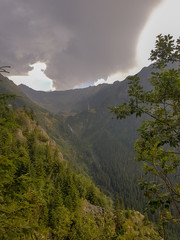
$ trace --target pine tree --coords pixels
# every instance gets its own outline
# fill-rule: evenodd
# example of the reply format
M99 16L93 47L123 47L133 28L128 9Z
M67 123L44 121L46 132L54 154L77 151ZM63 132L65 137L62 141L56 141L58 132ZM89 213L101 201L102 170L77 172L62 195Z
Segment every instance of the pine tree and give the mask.
M116 193L115 198L114 210L115 220L116 228L115 230L117 235L122 234L123 234L123 230L124 216L122 207L123 207L120 203L118 193Z

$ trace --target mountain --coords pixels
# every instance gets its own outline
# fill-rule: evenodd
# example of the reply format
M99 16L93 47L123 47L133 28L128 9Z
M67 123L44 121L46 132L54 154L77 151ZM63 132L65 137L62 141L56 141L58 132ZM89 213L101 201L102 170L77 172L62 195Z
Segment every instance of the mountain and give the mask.
M113 106L123 101L123 98L127 97L127 79L123 80L125 81L119 82L118 81L111 85L107 84L104 84L96 86L91 86L87 88L62 91L45 92L41 91L36 91L22 84L18 86L29 98L51 112L56 113L65 113L63 114L78 113L87 110L91 108ZM143 68L139 75L142 79L146 79L150 77L151 69L152 71L152 66L147 68ZM145 87L149 86L148 82L145 80Z
M133 146L134 142L137 137L136 130L140 124L139 120L135 118L130 118L125 121L118 121L113 119L107 106L111 106L118 105L124 101L127 97L128 84L127 79L122 83L117 82L112 85L105 85L89 88L87 90L96 89L92 91L92 96L83 93L86 89L81 89L81 100L80 102L77 95L72 92L76 90L71 90L74 103L69 101L66 108L66 102L58 105L62 107L57 110L57 104L55 113L45 110L39 105L31 100L7 78L1 77L1 87L2 93L9 93L21 96L15 104L16 107L25 105L24 111L33 119L35 118L42 127L55 142L63 157L67 162L71 161L71 164L78 174L82 173L87 176L90 176L99 188L112 197L118 192L122 202L124 200L125 207L142 211L143 205L143 195L138 186L137 180L142 174L141 167L139 163L132 161L134 155ZM149 87L150 85L147 80L150 75L151 67L142 70L139 74L144 87ZM62 99L67 99L66 90ZM129 223L129 222L123 226L127 230ZM75 102L80 104L75 107ZM175 237L171 239L177 239Z
M79 112L84 110L88 108L88 103L89 99L96 95L99 91L100 92L103 87L105 87L105 83L103 86L94 87L90 87L86 89L79 89L63 91L46 92L40 91L36 91L22 84L18 86L20 87L20 89L35 102L51 112L58 113L58 112L62 113Z
M79 171L86 173L91 176L98 186L111 196L115 192L119 192L122 197L125 201L126 206L140 208L140 203L135 204L132 196L137 195L137 199L142 195L139 190L135 190L139 188L133 183L137 181L137 175L133 173L133 178L129 178L129 173L131 176L131 160L133 147L133 144L135 137L127 137L126 132L129 128L128 124L124 123L126 126L122 132L121 122L111 119L112 117L106 107L108 103L113 97L114 101L119 95L117 102L121 99L121 94L119 94L119 83L117 82L112 85L105 85L84 89L85 93L84 94L83 89L67 91L67 93L74 97L73 101L75 106L77 101L78 103L76 109L79 113L75 115L71 113L76 110L69 105L70 112L66 111L69 116L65 118L64 115L58 114L54 115L45 110L32 101L11 81L6 78L2 77L1 86L1 91L17 95L16 105L21 106L25 106L30 109L33 109L39 122L48 133L57 143L65 158L70 161L74 168ZM82 100L83 104L80 106L79 96L76 100L77 93L80 92L82 97L87 98ZM127 82L122 83L124 89L123 92L127 89ZM120 142L118 132L121 132L121 137ZM85 94L89 91L92 95ZM136 167L138 173L140 167ZM66 102L63 102L64 106L66 106ZM133 189L130 190L126 185ZM114 91L116 94L111 95ZM63 97L67 98L64 93ZM61 108L58 112L62 112ZM103 130L107 127L107 131ZM134 136L136 132L134 128ZM109 163L112 166L109 168Z
M122 101L122 95L119 90L121 89L124 95L127 90L127 82L125 81L121 83L117 82L112 85L105 85L84 89L68 91L74 98L73 100L74 104L78 102L76 109L77 113L75 114L71 112L76 110L71 107L73 105L67 106L70 110L64 112L68 115L65 117L61 114L52 114L42 108L30 100L29 99L14 83L3 76L0 82L2 92L12 93L18 96L16 104L20 106L26 105L30 110L32 107L36 114L37 119L39 122L48 133L57 143L65 158L70 161L74 168L78 171L86 173L90 176L100 188L110 195L112 195L116 192L119 192L120 196L124 199L126 206L133 207L137 209L142 209L142 195L136 183L140 170L139 164L131 162L133 154L133 143L136 136L136 131L133 125L134 119L130 120L130 123L124 121L124 123L112 119L112 117L107 108L109 101L113 105ZM79 98L76 100L77 92L81 92L82 102L83 104L80 106ZM64 106L66 106L66 102L63 102ZM63 97L67 98L64 93ZM62 112L63 108L58 111ZM90 92L88 96L87 92Z
M15 105L21 107L25 105L26 105L27 108L33 108L37 113L39 110L44 111L45 111L45 109L41 109L43 108L36 104L34 104L34 102L29 99L26 94L22 91L10 80L6 77L4 77L1 73L0 76L0 94L4 93L8 94L12 94L16 95L15 101L13 101L13 104L17 104Z
M128 99L128 81L127 77L124 81L115 83L111 85L105 84L88 88L64 91L47 92L35 91L26 87L21 85L20 88L35 102L52 112L66 124L66 134L65 132L66 143L74 152L73 157L69 158L73 166L77 169L77 166L90 176L96 184L101 189L108 195L113 196L117 192L123 200L126 207L133 208L142 212L144 204L144 199L143 194L138 185L138 178L142 177L141 163L133 161L134 155L134 143L138 136L137 130L141 124L141 120L135 117L130 117L121 121L114 119L108 107L119 105ZM156 70L151 65L142 69L138 74L144 89L148 89L152 86L148 80L151 76L151 72Z
M56 144L33 118L22 109L15 109L11 106L9 106L1 98L0 101L0 163L0 191L1 195L0 202L0 239L66 239L75 236L77 239L84 235L81 239L89 239L103 233L109 235L114 229L112 217L108 209L111 209L111 201L102 193L98 190L90 180L82 175L74 173L64 159ZM88 204L98 205L100 209L106 208L103 213L96 217L86 211ZM103 221L105 225L99 227L99 233L96 232L98 221ZM105 216L107 220L109 230L106 230ZM89 233L85 233L85 229L89 229ZM84 225L81 224L83 218Z
M128 81L128 77L123 81L119 82L119 81L114 82L114 84L103 84L96 86L91 86L87 88L62 91L45 92L41 91L37 91L30 88L22 84L18 86L31 100L37 103L44 108L54 113L68 114L79 113L87 110L91 108L101 107L105 108L109 106L113 106L118 105L122 102L127 99ZM153 65L143 68L138 74L140 78L142 86L146 89L150 89L151 85L148 80L151 76L151 72L157 70L153 68ZM175 64L169 64L167 68L178 68L178 64L174 63Z
M134 154L133 146L137 135L136 129L140 126L140 121L134 117L121 121L114 119L107 107L116 106L128 99L128 81L126 78L124 81L115 83L111 85L105 84L88 88L63 91L47 92L35 91L23 85L18 86L28 95L32 100L53 113L56 113L56 118L60 118L66 125L66 132L71 131L66 135L66 139L72 147L73 145L74 157L70 159L73 166L83 168L92 178L101 189L111 196L118 192L123 199L126 207L142 210L143 202L143 196L138 186L138 178L142 175L141 164L132 161ZM143 68L139 74L142 83L145 88L150 88L150 83L146 80L151 77L152 66Z
M5 90L0 96L0 200L0 239L25 239L29 240L34 239L88 239L117 239L122 238L131 239L137 237L139 240L148 239L160 240L161 238L155 226L150 222L141 214L133 210L125 210L117 204L113 214L112 201L101 192L93 183L90 179L80 174L75 173L71 168L56 143L39 124L36 120L37 116L26 108L18 107L11 102L9 105L10 95L2 95L6 93ZM6 81L6 86L15 86L7 79L2 79ZM54 118L48 118L49 121L54 121ZM18 94L22 93L14 87ZM117 215L120 222L116 221ZM22 97L21 104L24 104ZM26 103L27 98L23 99Z

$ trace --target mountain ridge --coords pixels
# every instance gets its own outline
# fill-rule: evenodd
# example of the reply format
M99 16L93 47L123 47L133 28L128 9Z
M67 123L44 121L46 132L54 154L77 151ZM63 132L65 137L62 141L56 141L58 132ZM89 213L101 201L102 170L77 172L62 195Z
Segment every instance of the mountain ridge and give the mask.
M28 95L33 100L39 100L38 103L42 106L49 110L57 98L55 109L57 115L62 116L66 116L64 120L71 131L71 135L69 141L80 151L78 160L77 160L80 165L85 164L89 174L98 186L102 188L105 192L111 194L116 192L120 193L125 201L126 207L134 207L142 211L142 193L138 190L138 186L137 180L140 175L140 164L135 162L132 163L132 159L134 152L133 148L134 142L137 137L136 129L140 126L140 121L134 117L121 121L112 120L112 116L108 107L117 106L128 99L128 76L124 81L111 84L100 85L84 89L61 91L46 93L29 89L30 93ZM152 66L149 66L142 69L139 74L141 78L141 82L149 77L152 70ZM136 201L132 201L132 195L135 194ZM150 85L146 80L144 86ZM36 99L31 96L35 94ZM134 168L135 172L132 172L132 168ZM49 101L50 105L45 104ZM80 97L76 95L81 94ZM65 115L63 110L65 110Z
M160 240L161 238L154 224L150 222L140 213L133 210L128 210L120 209L118 205L115 212L113 212L111 199L105 196L93 183L90 179L80 174L74 172L69 165L67 160L60 150L59 146L49 136L36 119L36 114L23 106L26 102L31 105L27 107L34 107L30 100L21 98L21 102L17 102L13 105L3 100L3 93L0 99L0 140L1 144L0 153L0 178L1 182L0 187L1 196L0 203L1 210L0 219L0 239L25 239L29 240L34 239L97 239L112 239L121 237L131 239L137 236L140 239L155 239ZM23 95L6 77L0 88L4 94L5 93L14 91ZM118 214L122 221L121 228L123 232L118 232L116 217ZM48 118L49 121L55 121L55 118ZM47 112L43 112L43 116L46 117ZM7 91L10 86L14 88ZM49 129L54 125L50 123ZM17 103L22 105L16 105Z
M62 91L55 91L47 92L34 90L22 84L18 86L31 100L38 104L42 107L55 114L59 113L63 114L72 113L79 113L95 106L100 105L104 102L103 106L105 103L107 107L113 106L119 104L122 100L122 98L127 98L128 78L127 76L123 81L116 81L112 84L102 84L81 89L74 89ZM144 84L144 81L141 79L147 79L151 76L152 66L151 64L150 66L142 68L138 74L140 77L142 84L146 88L151 87L147 80ZM112 95L115 95L114 100L108 104L108 99L112 99Z

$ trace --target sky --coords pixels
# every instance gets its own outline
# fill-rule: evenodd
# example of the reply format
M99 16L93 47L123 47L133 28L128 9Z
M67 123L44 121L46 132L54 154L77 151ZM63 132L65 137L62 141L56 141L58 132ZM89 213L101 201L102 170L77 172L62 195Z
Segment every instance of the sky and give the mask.
M150 64L148 60L150 52L154 47L155 39L158 34L171 34L177 39L180 35L180 16L179 12L180 6L180 0L75 0L0 0L0 66L11 65L11 73L7 76L17 84L22 83L34 89L47 91L52 90L64 90L85 87L102 83L112 83L117 80L122 80L128 75L137 73L141 68Z

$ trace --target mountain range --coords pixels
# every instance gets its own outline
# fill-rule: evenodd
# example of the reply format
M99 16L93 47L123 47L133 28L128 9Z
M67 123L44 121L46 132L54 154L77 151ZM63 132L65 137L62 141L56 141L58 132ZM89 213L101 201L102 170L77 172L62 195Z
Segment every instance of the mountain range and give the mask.
M112 197L117 192L123 200L126 207L142 210L143 206L143 195L138 186L138 179L142 174L140 163L133 161L134 154L133 145L138 136L137 130L141 123L139 119L133 116L121 121L115 119L107 107L117 106L128 100L128 78L121 82L117 81L111 85L105 84L86 88L63 91L46 92L40 91L36 91L24 85L17 86L11 81L6 78L1 78L4 80L0 83L1 91L16 94L16 104L19 106L25 106L35 112L40 123L48 133L56 142L59 146L65 158L69 160L76 171L81 171L90 176L99 188ZM138 73L141 83L145 89L149 89L151 85L148 79L151 77L152 65L144 68Z
M109 107L117 106L128 100L128 77L122 82L117 81L111 85L105 84L90 87L83 89L78 89L63 91L46 92L40 91L36 91L24 85L17 86L6 77L0 75L0 93L16 94L16 99L12 104L18 107L23 107L25 111L34 114L37 121L44 129L47 133L56 143L64 159L70 162L74 170L78 173L82 173L86 176L91 178L98 188L100 188L104 193L113 199L117 192L126 208L138 210L142 212L144 205L144 199L143 194L138 185L138 178L142 176L141 164L133 160L135 154L133 146L135 141L138 137L137 130L141 124L141 120L133 116L127 119L119 121L110 112ZM142 69L138 74L140 78L141 85L146 89L151 89L151 84L148 80L151 76L151 72L155 69L151 66Z
M91 177L98 187L104 191L108 195L113 196L117 192L123 200L126 207L142 210L143 195L138 186L138 179L142 174L141 167L139 163L133 161L134 152L133 147L135 140L138 136L136 131L140 124L140 120L133 117L118 122L111 113L108 107L116 106L127 100L128 96L128 78L121 82L117 81L112 85L104 84L83 89L78 89L63 91L46 92L40 91L36 91L22 84L17 88L14 83L6 79L3 83L3 90L17 95L17 105L25 105L36 112L38 116L38 120L45 129L57 143L62 151L65 158L69 160L74 168L78 171L82 171ZM150 85L147 79L151 77L152 66L142 68L139 74L142 85L147 89Z
M105 84L90 87L82 89L78 89L63 91L46 92L40 91L36 91L24 85L17 86L11 81L1 75L0 90L2 92L12 93L17 96L16 101L16 106L25 106L34 111L37 116L38 120L48 133L57 143L63 152L65 156L78 171L82 171L90 176L93 180L103 191L112 196L117 192L123 199L127 207L134 208L142 210L142 193L139 189L137 179L142 175L141 167L139 163L132 161L134 154L133 145L138 136L136 131L141 123L139 119L134 117L130 117L125 120L117 121L108 108L108 107L117 106L128 99L128 78L121 82L117 81L111 85ZM144 67L138 74L140 78L141 84L146 90L152 86L148 80L151 76L151 72L155 71L151 65L148 67Z

